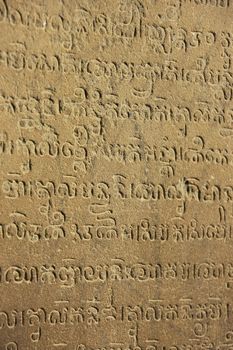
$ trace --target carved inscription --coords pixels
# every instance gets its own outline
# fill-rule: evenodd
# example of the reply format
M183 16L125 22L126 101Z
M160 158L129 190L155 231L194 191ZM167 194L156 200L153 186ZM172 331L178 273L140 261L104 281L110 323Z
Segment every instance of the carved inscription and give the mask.
M233 346L233 49L233 0L0 0L0 280L0 350L231 350Z

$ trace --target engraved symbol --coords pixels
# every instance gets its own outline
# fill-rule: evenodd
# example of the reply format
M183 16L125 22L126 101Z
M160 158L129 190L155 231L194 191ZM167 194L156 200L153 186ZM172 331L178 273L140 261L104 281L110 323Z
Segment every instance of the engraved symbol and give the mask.
M39 341L41 337L41 329L39 326L38 329L36 332L32 333L30 337L32 341L33 342L37 342L35 343L39 342Z
M226 209L222 206L220 206L219 209L220 223L225 223L226 221Z
M175 171L173 167L170 165L163 165L165 166L161 167L160 172L161 176L163 176L169 178L175 175Z
M85 350L86 348L87 347L83 344L78 344L75 349L78 350Z
M157 344L159 341L159 339L150 339L146 340L146 344L147 342L148 344L146 347L147 350L153 350L157 348Z
M5 349L8 350L17 350L18 348L18 347L17 343L13 342L8 342L10 343L6 344Z
M194 334L198 337L204 337L207 333L208 329L208 325L207 324L199 323L201 322L197 323L194 326Z
M179 137L186 137L187 135L187 126L185 123L185 126L183 128L179 129L178 134Z
M140 349L140 347L138 345L138 326L136 323L134 327L133 325L133 327L129 329L128 334L130 338L131 338L133 343L134 349Z
M233 135L233 129L229 128L222 128L219 132L219 134L223 137L232 137Z

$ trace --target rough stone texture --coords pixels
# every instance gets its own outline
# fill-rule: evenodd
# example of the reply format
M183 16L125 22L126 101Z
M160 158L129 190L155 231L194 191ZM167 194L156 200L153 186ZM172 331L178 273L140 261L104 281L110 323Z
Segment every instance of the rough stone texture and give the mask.
M233 221L233 71L232 64L233 42L233 0L0 0L0 350L97 350L162 350L231 349L233 341Z

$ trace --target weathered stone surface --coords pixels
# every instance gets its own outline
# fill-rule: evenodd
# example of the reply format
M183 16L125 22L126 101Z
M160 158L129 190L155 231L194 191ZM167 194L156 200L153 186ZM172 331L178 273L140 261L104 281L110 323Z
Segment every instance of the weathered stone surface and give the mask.
M233 260L232 256L233 240L233 72L232 63L233 41L233 4L231 0L48 0L0 0L0 257L0 350L49 349L85 350L228 349L233 345Z

